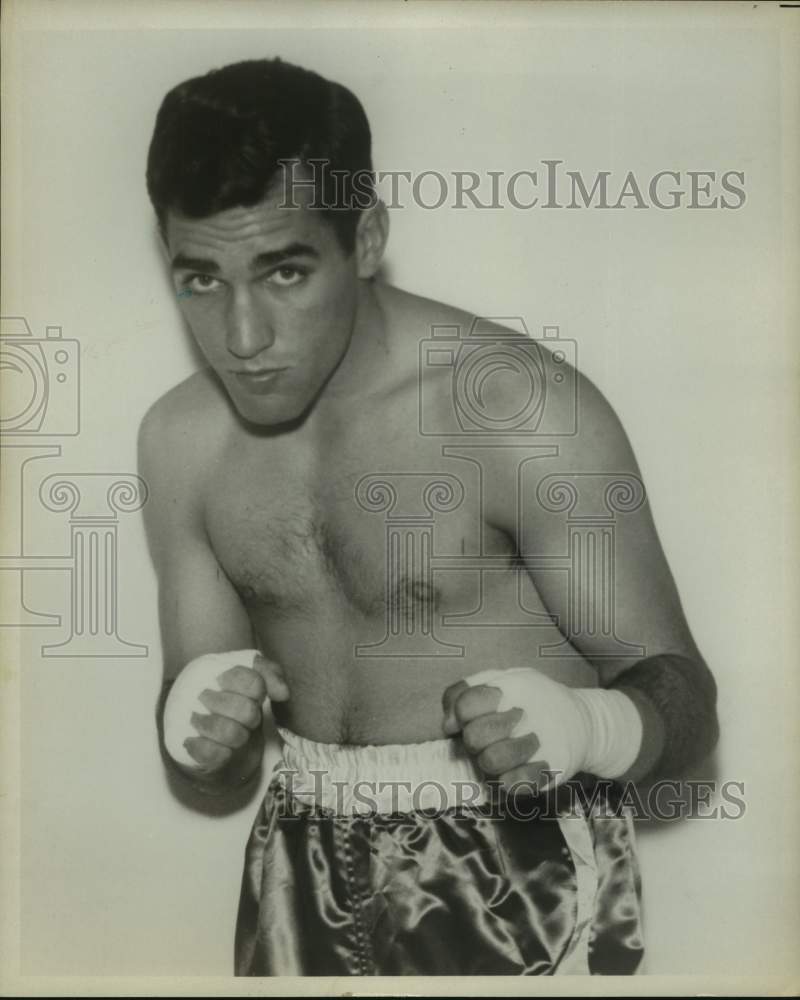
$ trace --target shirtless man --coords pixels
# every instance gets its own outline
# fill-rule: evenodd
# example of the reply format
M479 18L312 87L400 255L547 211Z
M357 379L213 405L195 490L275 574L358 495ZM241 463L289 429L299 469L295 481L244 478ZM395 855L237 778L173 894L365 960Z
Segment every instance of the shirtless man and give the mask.
M528 802L590 776L636 782L675 776L708 753L716 741L715 684L690 634L643 493L615 521L614 619L611 628L578 627L579 608L593 614L595 572L563 573L567 507L607 512L610 483L634 495L639 473L625 432L598 389L553 352L544 359L567 375L547 382L546 419L511 441L461 434L453 421L455 360L426 364L424 344L445 327L458 342L471 334L473 315L390 287L376 278L388 237L387 211L374 197L366 207L319 202L307 183L286 196L286 160L300 167L324 158L348 176L371 169L369 128L361 105L345 88L276 59L229 66L176 87L161 104L146 175L181 310L208 364L153 405L140 427L140 467L150 491L146 525L159 580L165 683L157 714L164 761L194 785L216 795L257 776L263 752L262 707L270 706L282 740L283 759L256 819L247 852L237 933L237 975L318 974L633 972L641 955L636 859L625 815L526 819L508 812L508 789L528 780ZM481 386L480 405L514 413L520 380L501 365ZM522 335L491 325L482 333L523 352ZM480 792L467 803L452 798L460 779L473 779ZM356 780L373 781L374 801L353 795ZM416 792L435 783L441 798Z

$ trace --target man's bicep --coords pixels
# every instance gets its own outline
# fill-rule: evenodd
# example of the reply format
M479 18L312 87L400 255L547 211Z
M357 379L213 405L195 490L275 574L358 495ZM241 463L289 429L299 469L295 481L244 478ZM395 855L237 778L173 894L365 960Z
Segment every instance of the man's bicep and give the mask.
M531 483L523 493L524 503L520 521L521 549L533 581L549 611L558 617L560 628L579 652L597 666L605 683L638 658L665 652L697 654L655 525L640 470L624 429L610 405L588 380L583 380L579 430L575 438L560 442L558 457L529 463Z
M158 579L158 602L165 678L174 677L188 661L202 654L251 647L253 643L252 626L237 593L219 564L207 538L190 469L175 463L176 450L165 421L155 409L144 419L139 437L139 469L148 487L149 499L145 509L145 524L148 543Z

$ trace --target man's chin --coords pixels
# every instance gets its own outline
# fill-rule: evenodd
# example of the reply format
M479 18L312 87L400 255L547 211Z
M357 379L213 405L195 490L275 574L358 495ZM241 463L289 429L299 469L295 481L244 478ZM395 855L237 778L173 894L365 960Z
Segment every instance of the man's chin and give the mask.
M246 423L266 429L271 428L278 428L283 425L298 423L307 413L308 404L281 395L254 397L243 397L238 394L231 394L232 401L239 415Z

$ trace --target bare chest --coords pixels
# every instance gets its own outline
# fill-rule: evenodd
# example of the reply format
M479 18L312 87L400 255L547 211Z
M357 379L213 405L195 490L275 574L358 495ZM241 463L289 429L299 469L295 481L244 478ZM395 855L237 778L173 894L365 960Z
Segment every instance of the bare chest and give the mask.
M440 450L406 446L402 440L382 438L378 446L319 449L254 447L232 449L211 478L205 502L207 532L218 560L247 607L289 617L317 614L322 604L371 617L383 616L389 604L423 602L446 611L447 605L459 605L462 586L458 574L434 574L435 556L464 556L489 546L513 559L512 547L505 537L497 537L482 524L477 482L473 484L471 469L443 461Z

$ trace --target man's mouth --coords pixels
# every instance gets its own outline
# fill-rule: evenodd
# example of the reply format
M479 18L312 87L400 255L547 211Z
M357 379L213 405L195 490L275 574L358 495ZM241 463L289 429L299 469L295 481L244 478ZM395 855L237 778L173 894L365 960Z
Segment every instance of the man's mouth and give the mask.
M258 394L269 390L283 372L287 371L287 368L266 368L250 371L246 370L233 372L237 381L246 391Z

